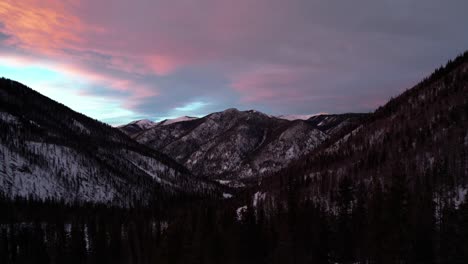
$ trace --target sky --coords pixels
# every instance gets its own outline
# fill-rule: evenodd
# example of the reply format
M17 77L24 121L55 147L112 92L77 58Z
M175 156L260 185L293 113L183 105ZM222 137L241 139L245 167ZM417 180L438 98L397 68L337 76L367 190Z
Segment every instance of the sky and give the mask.
M392 97L411 87L442 64L468 49L467 17L468 0L355 0L351 1L331 0L69 0L0 0L0 76L17 80L45 95L87 115L113 125L123 124L138 119L160 120L184 115L199 116L233 107L243 110L254 109L270 114L298 114L360 112L372 111Z

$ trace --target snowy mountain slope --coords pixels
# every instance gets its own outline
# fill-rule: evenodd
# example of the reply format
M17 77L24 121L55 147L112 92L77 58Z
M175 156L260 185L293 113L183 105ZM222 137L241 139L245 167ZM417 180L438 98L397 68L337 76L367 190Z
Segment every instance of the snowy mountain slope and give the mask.
M160 151L174 158L196 174L219 180L245 178L257 176L263 173L270 173L276 171L295 159L313 150L330 136L325 131L321 131L311 122L302 120L290 121L270 116L254 110L242 111L235 109L228 109L221 112L213 113L202 118L161 126L155 126L134 136L137 141ZM345 121L349 119L343 118L339 120ZM340 122L335 122L336 127Z
M147 119L142 119L144 120L137 120L125 125L120 126L116 127L126 134L130 136L132 135L148 129L152 127L153 126L157 125L157 123Z
M358 113L348 113L344 114L324 114L316 115L306 120L320 130L330 135L336 135L350 127L354 127L357 124L361 123L370 116L370 114Z
M105 203L122 202L115 200L123 197L118 197L117 192L118 183L113 183L95 176L95 175L104 173L96 163L88 159L76 159L79 154L71 148L53 144L33 142L23 142L26 147L26 150L16 150L10 146L0 144L0 159L3 166L0 169L0 184L2 192L11 197L19 196L22 197L33 197L37 199L53 198L60 199L62 198L68 201L95 201Z
M153 127L160 126L164 126L172 124L181 122L194 120L198 118L196 117L182 116L177 118L171 119L166 119L162 121L158 122L154 122L147 119L140 120L134 121L128 124L117 127L119 129L123 132L131 137L135 137L138 134Z
M38 198L63 199L67 201L88 201L126 205L130 205L136 202L145 202L182 193L187 194L209 193L215 187L210 183L196 178L184 167L165 155L137 143L116 129L80 114L16 82L1 78L0 86L0 191L9 196L32 196Z
M130 123L133 124L134 124L138 126L142 129L145 130L155 125L156 123L152 121L147 119L142 119L144 120L140 120Z
M288 121L301 120L307 120L315 116L322 115L326 115L326 113L318 113L318 114L300 115L280 115L276 116L277 118L281 119L290 120Z
M432 75L367 116L361 124L334 141L327 141L312 153L271 177L269 183L263 182L262 188L269 193L271 199L281 200L274 196L284 192L285 186L280 184L287 179L292 180L297 188L293 191L303 199L310 199L323 202L327 207L334 202L341 183L349 179L355 191L361 184L368 194L373 190L389 189L396 184L402 184L411 191L424 189L432 192L438 202L459 201L462 191L468 188L468 164L466 139L468 134L468 52L435 71ZM314 121L318 127L327 126L327 118L318 116ZM323 131L329 131L326 127Z
M161 125L164 126L180 122L188 121L197 119L197 117L182 116L177 118L171 119L166 119L162 121L157 123L157 125Z

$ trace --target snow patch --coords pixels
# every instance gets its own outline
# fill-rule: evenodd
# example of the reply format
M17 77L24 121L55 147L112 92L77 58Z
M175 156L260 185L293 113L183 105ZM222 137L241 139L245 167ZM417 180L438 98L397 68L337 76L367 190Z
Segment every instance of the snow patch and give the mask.
M73 126L75 126L79 130L84 133L86 134L90 134L90 131L82 124L76 120L73 120Z
M229 193L223 193L223 198L225 199L229 199L233 197L233 195Z
M158 123L156 124L164 126L180 122L190 121L192 120L199 119L196 117L183 116L173 119L167 119L162 121Z
M280 115L276 116L277 118L291 121L298 120L306 120L311 118L311 117L323 115L328 114L326 113L315 113L317 114L301 115Z
M264 193L259 191L255 193L253 198L253 202L252 203L253 207L257 207L258 204L266 198L266 193Z
M229 180L216 180L217 182L223 185L228 185L232 182Z
M461 187L459 187L456 191L454 201L455 207L458 208L465 200L465 198L468 192L468 189Z
M16 116L14 116L8 113L2 112L0 112L0 120L1 120L7 123L14 124L18 124L19 122Z
M222 185L227 186L233 188L244 188L245 186L246 185L241 182L231 180L227 180L217 179L215 181Z
M237 208L236 213L237 219L238 221L242 221L244 217L244 215L247 211L248 208L246 204L245 206L244 206Z

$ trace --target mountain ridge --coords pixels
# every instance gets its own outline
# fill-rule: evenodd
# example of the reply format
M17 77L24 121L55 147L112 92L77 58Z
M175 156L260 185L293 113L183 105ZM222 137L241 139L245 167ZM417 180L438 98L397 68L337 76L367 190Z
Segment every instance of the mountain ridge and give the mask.
M179 123L172 124L165 126L155 126L131 136L137 141L160 151L172 157L186 166L196 174L219 180L236 179L255 177L260 173L275 171L283 167L292 160L298 158L303 154L311 151L334 133L340 131L339 125L347 126L346 122L353 124L359 121L365 115L355 114L349 114L344 116L336 115L336 123L329 123L329 127L335 127L336 131L323 131L311 120L295 120L291 121L271 116L255 110L240 111L234 108L230 108L223 111L210 114L204 117Z
M141 202L146 203L152 200L171 196L176 193L194 194L215 189L213 184L192 176L186 168L164 154L144 146L132 140L122 132L108 125L92 119L48 98L17 82L2 78L0 82L0 153L0 158L3 164L0 168L0 191L10 197L20 196L25 197L34 196L39 199L53 199L69 201L90 201L116 204L126 206Z
M281 194L286 192L284 182L292 181L300 199L311 199L330 208L336 203L339 190L344 182L354 189L364 189L366 193L364 200L371 200L373 194L379 190L387 190L396 184L401 184L410 191L426 188L432 192L436 201L451 201L456 205L461 203L468 192L468 162L466 150L468 145L468 51L436 71L419 83L391 100L366 117L361 124L347 131L344 135L325 142L318 149L263 181L261 190L266 211L271 210L272 201L278 201Z

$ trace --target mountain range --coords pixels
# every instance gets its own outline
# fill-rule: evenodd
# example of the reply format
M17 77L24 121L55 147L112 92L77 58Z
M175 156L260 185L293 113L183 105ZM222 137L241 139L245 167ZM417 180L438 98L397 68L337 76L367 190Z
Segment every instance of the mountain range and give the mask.
M325 114L298 116L272 116L254 110L242 111L233 108L200 117L184 117L157 122L141 120L115 128L80 114L50 99L15 81L4 79L0 80L0 186L3 193L11 197L17 196L70 201L89 201L125 205L148 202L170 196L186 195L223 197L222 193L266 180L259 190L280 190L278 181L291 173L301 182L300 192L315 198L329 200L343 178L351 178L355 184L362 182L367 186L388 185L396 174L404 174L410 186L430 180L445 188L461 199L466 192L466 149L468 145L467 100L468 57L465 53L401 95L391 100L373 113Z
M169 123L165 121L148 126L140 126L138 133L130 133L131 137L140 143L162 152L184 165L195 174L220 181L228 181L232 182L240 179L256 177L263 174L270 174L284 167L292 161L312 151L323 142L345 130L357 125L369 115L365 114L319 115L304 116L297 119L289 117L290 120L265 114L254 110L242 111L233 108L221 112L213 113L201 118L186 118L176 119ZM144 121L139 121L118 128L127 133L134 131L133 126Z

